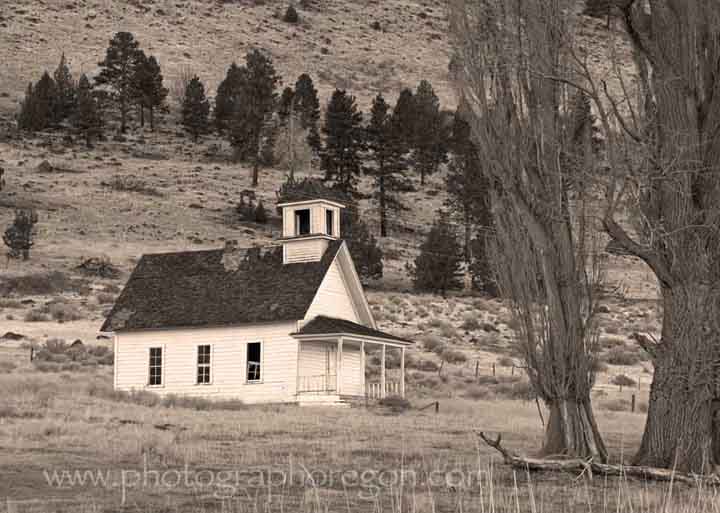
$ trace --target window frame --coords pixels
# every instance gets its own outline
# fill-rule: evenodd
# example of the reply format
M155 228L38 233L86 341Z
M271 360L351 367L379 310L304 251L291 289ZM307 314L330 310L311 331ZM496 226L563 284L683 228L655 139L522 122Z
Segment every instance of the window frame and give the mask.
M335 213L333 209L326 209L325 220L325 226L327 235L331 236L335 236L335 229L334 231L335 223Z
M312 231L312 209L308 208L304 208L300 209L294 209L294 220L295 228L294 232L295 236L311 235ZM300 212L307 212L307 232L304 232L301 230L302 224L300 220Z
M196 346L195 373L196 380L195 384L202 386L211 385L213 382L213 374L214 374L212 366L214 360L213 356L214 349L212 344L199 344ZM207 363L200 363L200 349L206 347L208 348L208 359ZM207 369L207 381L200 381L200 369Z
M263 341L259 340L251 341L246 343L245 358L246 362L245 369L245 378L246 384L262 384L264 377L264 354ZM259 371L259 379L250 379L250 367L249 352L251 344L258 344L260 349L260 353L259 362L251 362L254 363L258 363L260 368Z
M166 357L165 344L161 345L156 345L148 347L148 362L146 386L152 388L161 388L165 386L165 377ZM152 350L160 350L160 365L153 365L152 360ZM152 369L159 367L160 371L159 375L160 383L152 383L152 375L153 377Z

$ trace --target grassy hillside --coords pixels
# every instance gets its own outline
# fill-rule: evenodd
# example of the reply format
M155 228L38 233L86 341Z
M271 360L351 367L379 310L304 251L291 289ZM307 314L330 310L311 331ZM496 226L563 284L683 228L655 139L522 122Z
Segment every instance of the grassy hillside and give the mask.
M317 82L321 98L327 98L334 87L346 88L356 93L365 106L377 92L387 93L393 99L403 86L414 86L423 78L430 80L444 104L452 105L456 102L447 77L449 51L444 2L409 0L362 0L358 1L324 0L299 2L299 24L288 24L281 20L288 1L241 0L220 2L216 0L18 0L0 3L0 46L3 56L0 63L0 111L7 114L14 111L29 81L37 79L43 69L54 69L63 51L75 72L94 73L112 34L120 30L132 32L146 52L157 56L167 81L172 82L185 67L197 73L213 93L231 62L242 61L246 52L253 47L261 47L269 51L286 83L293 83L299 74L307 71ZM372 28L373 22L380 22L380 31Z

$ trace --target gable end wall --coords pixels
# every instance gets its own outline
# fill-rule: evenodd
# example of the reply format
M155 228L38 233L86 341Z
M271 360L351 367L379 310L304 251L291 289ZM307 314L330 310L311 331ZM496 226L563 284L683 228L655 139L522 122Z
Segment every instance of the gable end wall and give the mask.
M318 290L314 299L305 316L305 320L308 321L317 316L321 315L349 320L358 323L362 323L357 312L348 287L343 276L337 258L331 265Z

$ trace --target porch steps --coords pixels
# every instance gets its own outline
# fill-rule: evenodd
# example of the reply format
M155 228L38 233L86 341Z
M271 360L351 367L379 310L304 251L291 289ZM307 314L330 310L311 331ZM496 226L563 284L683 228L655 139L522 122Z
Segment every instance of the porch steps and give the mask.
M336 394L320 394L316 395L308 394L304 394L298 398L298 404L301 406L332 406L349 407L350 403L346 401Z

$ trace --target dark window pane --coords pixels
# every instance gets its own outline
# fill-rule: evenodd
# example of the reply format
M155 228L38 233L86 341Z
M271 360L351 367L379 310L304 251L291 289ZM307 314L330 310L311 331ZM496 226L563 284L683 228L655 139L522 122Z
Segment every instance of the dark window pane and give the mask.
M261 379L261 343L249 343L247 346L247 381L256 381Z
M162 348L150 348L149 355L149 385L162 385Z
M295 223L296 235L304 235L310 233L310 211L311 210L307 209L295 211Z
M210 383L211 345L200 345L198 348L198 357L197 380L197 384L206 384Z
M333 219L333 211L329 210L326 210L326 232L329 236L334 234L333 229L334 231L333 224L334 226Z
M198 347L198 364L210 364L210 345L202 345Z

